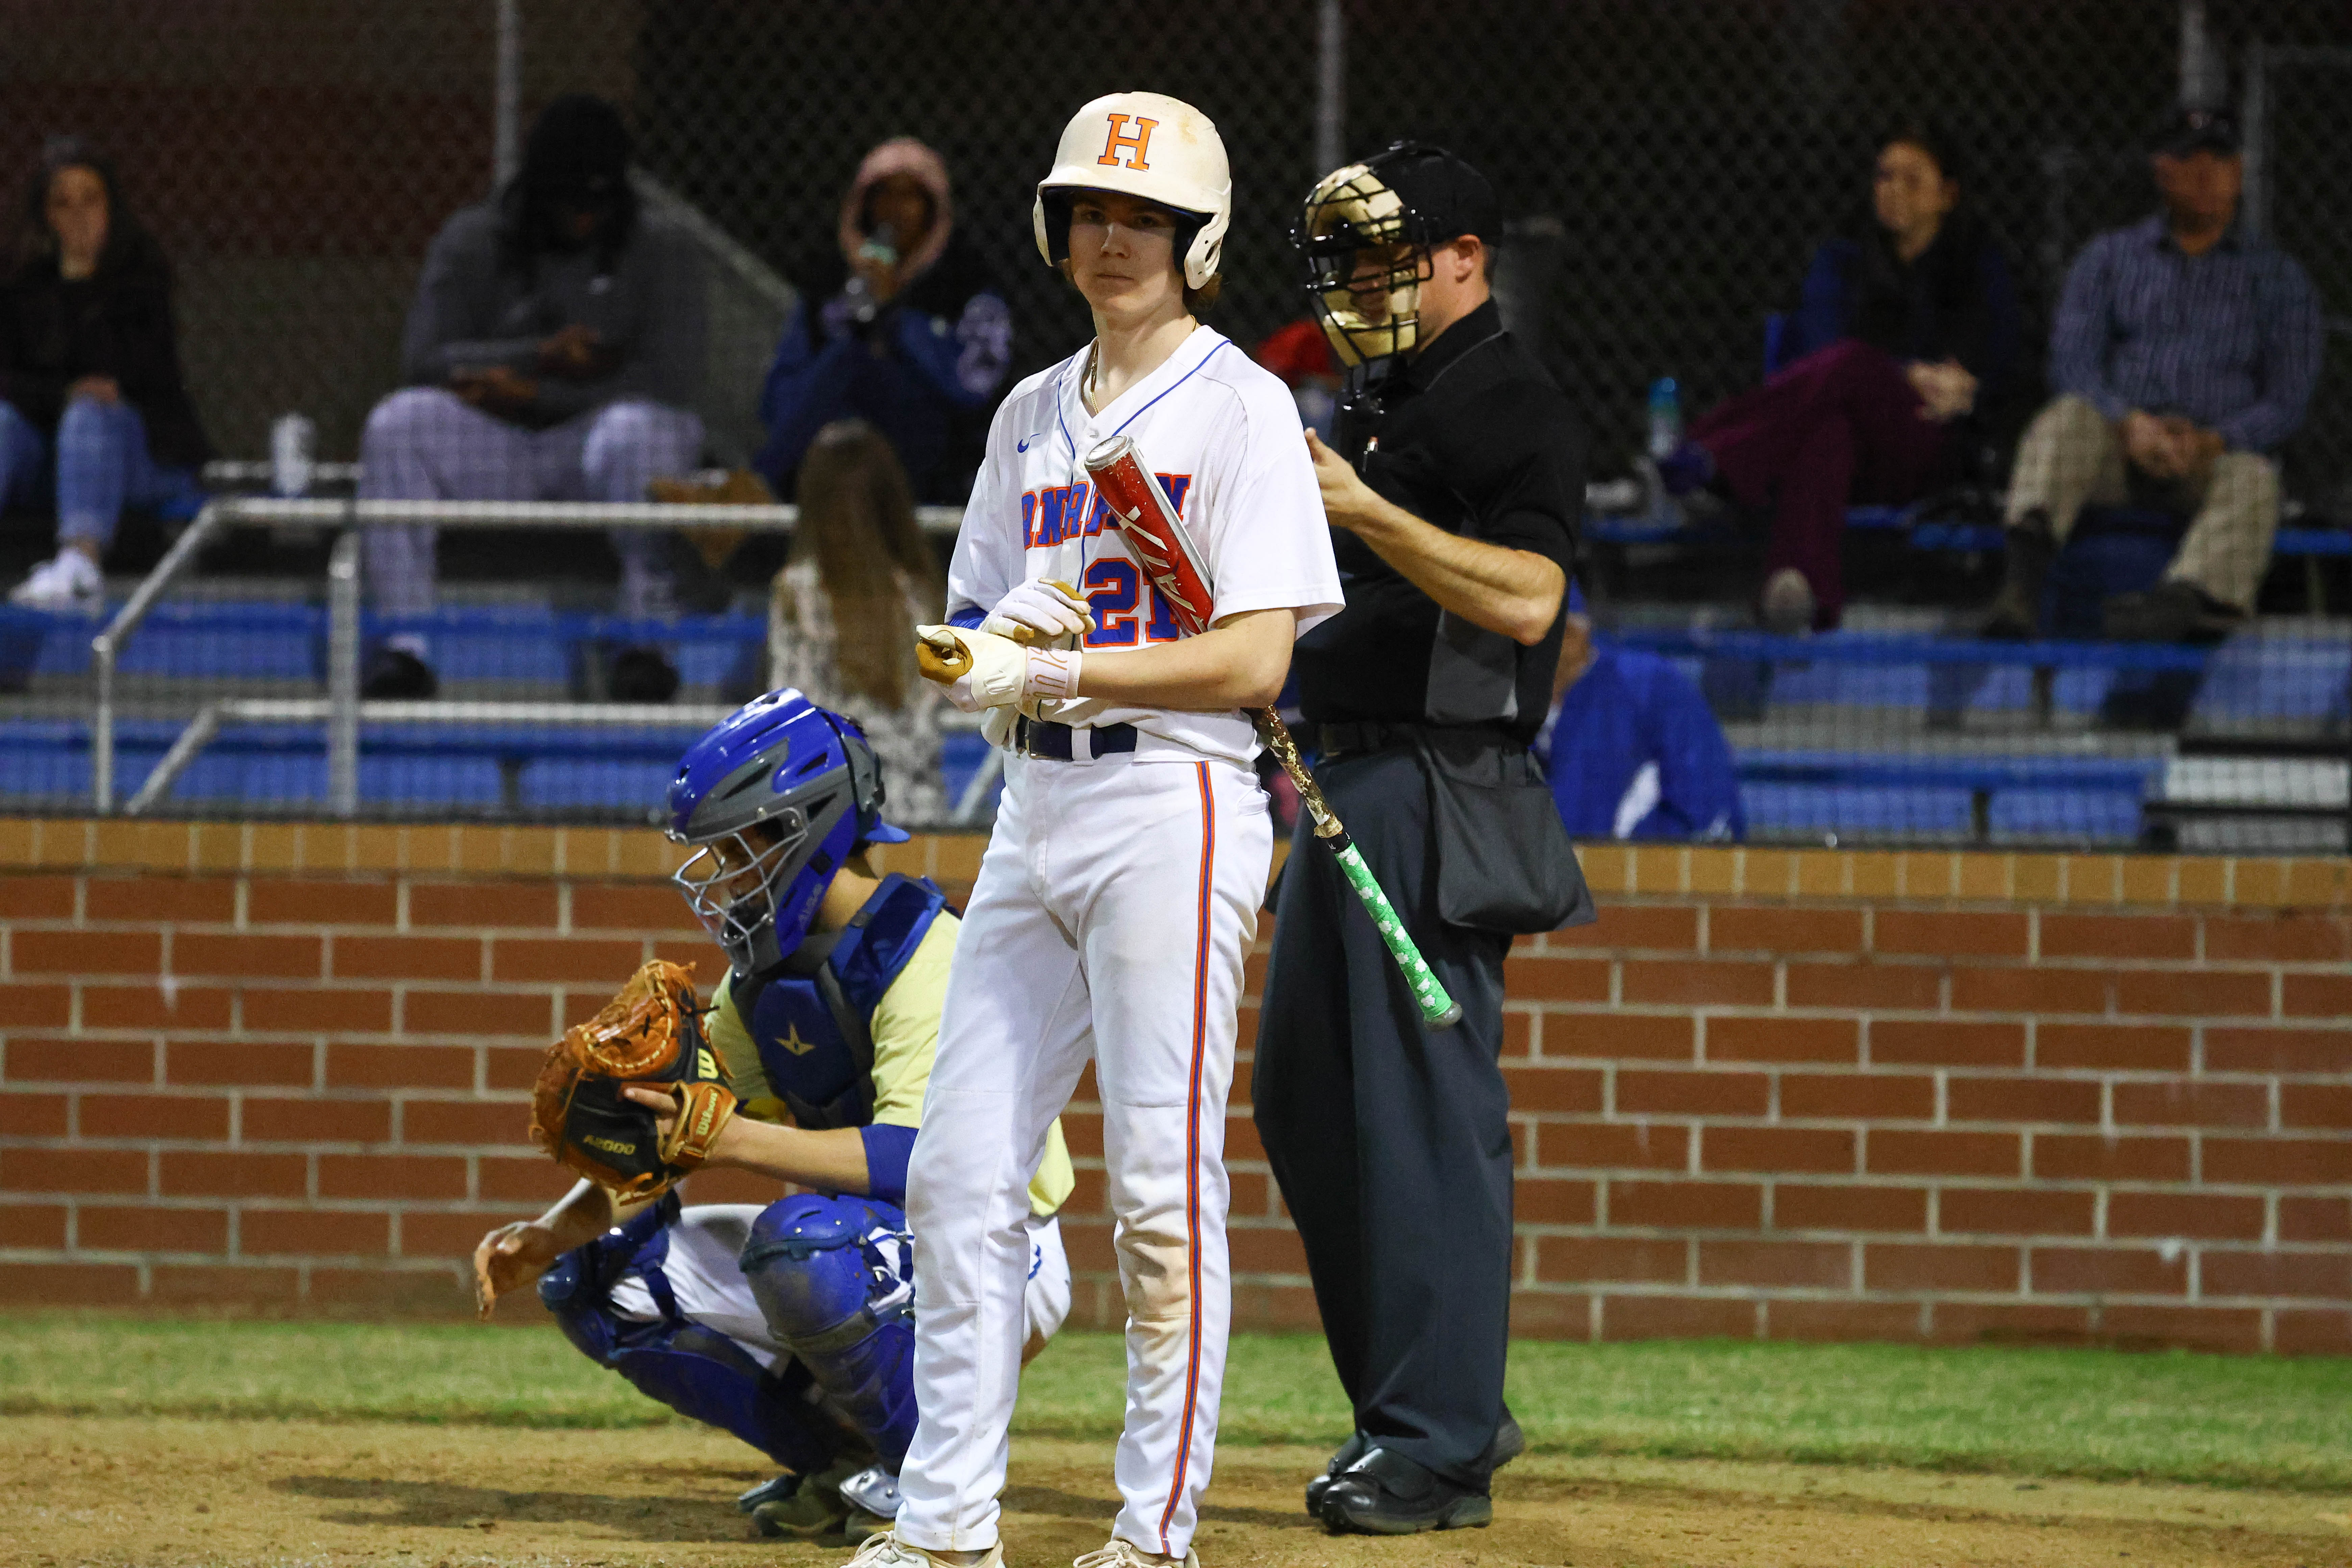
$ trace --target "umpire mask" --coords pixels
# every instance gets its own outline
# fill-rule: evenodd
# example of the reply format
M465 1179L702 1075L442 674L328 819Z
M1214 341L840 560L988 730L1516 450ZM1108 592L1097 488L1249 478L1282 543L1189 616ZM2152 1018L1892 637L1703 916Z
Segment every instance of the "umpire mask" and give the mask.
M1433 274L1432 247L1468 235L1493 245L1499 237L1498 211L1492 187L1477 171L1442 148L1401 141L1365 161L1337 169L1318 182L1307 196L1291 238L1306 267L1307 287L1325 332L1340 362L1350 368L1411 353L1419 342L1420 285Z

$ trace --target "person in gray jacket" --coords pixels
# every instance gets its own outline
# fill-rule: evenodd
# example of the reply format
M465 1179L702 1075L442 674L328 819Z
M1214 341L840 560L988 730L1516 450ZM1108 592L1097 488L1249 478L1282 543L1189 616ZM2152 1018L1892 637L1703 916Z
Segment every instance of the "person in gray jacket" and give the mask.
M639 205L626 179L631 143L617 109L595 96L572 93L551 101L530 128L520 170L491 199L454 214L432 243L403 337L404 387L375 405L362 433L361 496L367 499L644 501L651 480L691 472L701 452L703 425L692 409L705 365L706 287L699 253L682 228ZM436 528L373 528L365 535L364 572L373 606L384 616L424 616L436 602ZM658 618L676 613L667 540L654 530L614 529L611 538L622 564L621 615ZM393 632L371 655L364 689L370 698L425 698L437 689L428 638L414 629ZM632 646L614 661L609 689L618 700L665 701L677 688L677 672L656 648Z

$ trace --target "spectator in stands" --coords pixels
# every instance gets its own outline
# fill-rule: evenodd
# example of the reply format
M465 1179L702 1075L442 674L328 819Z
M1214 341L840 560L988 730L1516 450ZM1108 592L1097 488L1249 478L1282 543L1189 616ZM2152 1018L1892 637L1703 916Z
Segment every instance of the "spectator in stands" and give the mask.
M910 626L941 619L945 592L944 575L916 520L908 477L885 437L863 420L829 423L816 433L799 467L799 520L788 563L775 578L770 619L771 685L798 689L818 706L850 716L863 727L888 781L893 819L922 825L943 822L948 813L940 755L941 688L918 678Z
M124 506L152 506L194 490L196 469L209 455L205 439L183 384L172 312L170 270L160 247L126 209L112 167L88 142L68 135L49 140L28 193L25 226L13 269L0 289L0 503L31 500L52 473L59 550L12 592L16 603L52 609L95 609L103 597L100 563Z
M1953 149L1933 128L1911 122L1879 139L1873 178L1873 222L1859 238L1831 238L1818 248L1781 346L1785 368L1696 421L1685 442L1659 466L1667 489L1684 495L1709 483L1744 506L1771 510L1760 609L1765 625L1782 635L1837 626L1845 598L1840 554L1847 507L1855 501L1904 504L1960 476L1968 452L2013 380L2020 322L2011 271L1998 242L1967 205Z
M989 408L1011 365L1012 329L1009 309L985 267L955 228L947 169L936 151L910 137L881 142L866 155L841 205L835 254L829 253L801 278L802 298L780 342L761 394L761 416L769 438L753 464L781 496L793 492L793 475L816 431L838 418L861 417L890 442L922 501L961 502L978 462Z
M629 140L618 110L598 98L574 93L551 102L530 131L520 172L491 200L456 213L432 244L403 340L403 371L409 384L376 405L363 431L362 496L366 499L645 501L651 480L693 470L704 434L693 408L705 365L706 286L700 256L684 229L640 205L628 182ZM436 602L436 529L373 528L366 533L365 572L374 604L387 615L425 615ZM621 614L655 618L675 614L675 583L666 535L643 529L614 529L611 538L622 563ZM375 697L429 697L438 684L423 637L390 637L371 660L365 690ZM630 647L615 661L609 689L620 700L665 701L677 687L677 673L656 648Z
M1302 424L1328 443L1332 437L1342 376L1319 321L1302 317L1276 330L1261 342L1252 357L1282 380L1292 393Z
M2164 121L2153 142L2151 163L2163 210L2133 226L2095 237L2069 268L2052 332L2051 377L2059 396L2036 416L2021 442L2007 504L2007 574L1983 632L1990 637L2029 637L2039 625L2045 573L2086 505L2132 501L2189 515L2191 521L2158 587L2109 598L2102 612L2106 636L2128 640L2217 639L2250 613L2269 562L2279 510L2279 474L2273 452L2299 427L2319 373L2323 321L2311 282L2297 263L2236 224L2243 173L2236 121L2226 110L2182 108Z
M1581 592L1572 585L1550 716L1536 742L1564 822L1572 837L1598 838L1735 840L1744 838L1746 824L1730 746L1696 686L1666 658L1632 650L1595 648Z

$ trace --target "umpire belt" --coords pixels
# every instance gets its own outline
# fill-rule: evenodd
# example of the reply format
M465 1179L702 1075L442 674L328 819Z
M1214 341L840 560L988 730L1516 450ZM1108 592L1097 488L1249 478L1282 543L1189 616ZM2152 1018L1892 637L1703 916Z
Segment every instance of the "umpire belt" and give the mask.
M1436 726L1400 722L1363 721L1317 725L1316 742L1319 757L1329 760L1416 745L1423 734L1438 733L1472 738L1498 746L1517 744L1513 735L1499 725Z
M1010 749L1016 754L1032 759L1064 761L1088 761L1118 753L1133 752L1137 749L1138 732L1132 724L1120 723L1104 726L1080 727L1016 716Z

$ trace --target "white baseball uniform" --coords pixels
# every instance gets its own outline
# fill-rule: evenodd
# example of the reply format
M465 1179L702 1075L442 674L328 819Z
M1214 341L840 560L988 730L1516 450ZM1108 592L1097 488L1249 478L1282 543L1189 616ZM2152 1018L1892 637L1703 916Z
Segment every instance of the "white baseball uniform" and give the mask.
M1071 761L1011 756L1003 802L956 946L935 1065L908 1174L908 1214L917 1253L916 1388L922 1418L902 1473L898 1538L930 1550L982 1549L994 1542L1022 1349L1025 1184L1087 1062L1096 1063L1118 1263L1129 1309L1127 1416L1115 1469L1124 1503L1113 1532L1147 1551L1184 1553L1211 1471L1230 1304L1223 1140L1244 963L1266 882L1272 842L1266 800L1250 766L1257 743L1244 715L1113 706L1087 699L1055 715L1083 726L1132 725L1134 747L1095 756L1095 735L1077 730ZM1341 594L1315 478L1287 389L1216 331L1200 327L1153 373L1093 415L1080 398L1085 351L1019 384L997 414L950 572L950 616L969 624L1026 578L1076 583L1097 620L1088 648L1134 647L1181 635L1095 501L1080 457L1101 438L1125 432L1168 489L1212 575L1218 617L1250 609L1293 608L1301 633L1339 609Z

